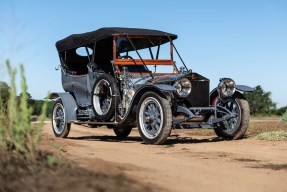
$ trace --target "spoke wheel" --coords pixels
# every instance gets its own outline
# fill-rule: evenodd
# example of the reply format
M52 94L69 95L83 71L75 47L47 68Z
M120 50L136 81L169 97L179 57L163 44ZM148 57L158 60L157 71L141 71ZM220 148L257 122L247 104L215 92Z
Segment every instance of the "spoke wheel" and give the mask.
M106 121L108 121L114 116L115 112L115 107L119 102L119 90L115 80L111 75L107 74L102 74L102 75L98 77L93 88L92 94L92 101L94 113L97 120Z
M163 126L162 117L163 119L163 110L159 102L153 97L148 97L142 104L139 112L140 114L140 124L143 128L142 130L146 137L147 137L150 139L154 139L160 132Z
M139 103L137 114L137 121L140 134L145 143L152 144L161 144L165 142L170 133L172 124L172 117L171 108L169 103L167 99L161 97L157 94L152 92L146 92L142 97Z
M53 131L56 137L61 137L65 138L68 136L70 129L71 124L70 123L66 123L66 115L64 107L61 101L57 101L54 105L53 109L52 118L52 123Z
M219 106L224 108L231 112L232 116L224 121L216 124L214 125L215 129L214 129L216 134L220 137L224 139L230 140L231 139L239 139L243 138L248 126L249 122L250 115L248 102L246 100L237 98L229 98L225 100L221 100L217 97L213 102L214 107L215 106ZM218 112L216 117L221 118L226 117L226 113Z
M94 104L95 110L99 115L105 115L109 110L111 106L112 92L110 83L107 80L103 79L96 84L93 95L94 99L93 106Z

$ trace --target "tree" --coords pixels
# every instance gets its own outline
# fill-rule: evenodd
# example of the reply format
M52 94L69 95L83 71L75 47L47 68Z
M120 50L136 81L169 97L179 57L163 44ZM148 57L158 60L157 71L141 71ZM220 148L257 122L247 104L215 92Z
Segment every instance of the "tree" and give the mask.
M32 95L28 92L26 92L27 98L28 106L33 107L34 103L35 105L35 101L36 100L32 99ZM23 93L19 93L21 94L17 97L21 98Z
M273 102L271 98L271 92L265 92L259 84L258 86L256 86L254 91L252 92L248 92L244 93L244 95L249 103L250 107L250 111L251 115L257 116L260 115L268 115L272 114L272 110L274 112L276 108L276 103Z

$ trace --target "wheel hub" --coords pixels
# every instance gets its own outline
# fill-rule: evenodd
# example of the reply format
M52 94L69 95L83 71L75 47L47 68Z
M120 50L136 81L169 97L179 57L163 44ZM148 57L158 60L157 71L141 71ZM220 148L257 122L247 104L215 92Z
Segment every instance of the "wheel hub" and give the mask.
M145 120L145 124L144 125L148 133L153 135L157 133L160 126L161 120L161 119L158 106L157 107L156 103L150 102L151 103L147 103L144 109Z

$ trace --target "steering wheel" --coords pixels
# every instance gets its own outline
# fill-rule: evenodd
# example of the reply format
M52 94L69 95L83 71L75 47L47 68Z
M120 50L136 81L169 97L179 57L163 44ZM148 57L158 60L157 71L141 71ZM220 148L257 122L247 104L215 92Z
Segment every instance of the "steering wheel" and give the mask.
M119 59L130 59L134 60L131 56L123 55L125 56L120 56Z

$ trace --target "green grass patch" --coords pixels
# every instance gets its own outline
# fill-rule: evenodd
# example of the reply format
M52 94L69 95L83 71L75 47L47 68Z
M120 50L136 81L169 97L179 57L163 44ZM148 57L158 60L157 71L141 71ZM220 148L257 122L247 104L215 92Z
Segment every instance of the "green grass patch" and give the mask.
M37 127L33 127L31 123L31 119L32 109L28 104L27 87L26 79L24 73L24 69L23 65L20 65L21 94L17 97L16 86L16 79L17 69L11 67L10 63L7 59L6 64L8 73L10 77L10 87L7 92L8 96L0 100L0 108L1 106L0 115L0 151L6 151L11 154L15 155L26 160L32 160L36 158L36 154L38 149L38 145L41 139L41 133L44 121L46 117L47 102L43 102L42 111L40 118L40 122Z
M53 166L58 165L60 161L57 157L51 155L47 157L47 162L49 166Z
M51 146L54 148L63 152L68 152L64 149L65 148L55 143L50 143L50 147Z
M254 138L261 140L274 141L287 141L287 131L284 131L280 130L282 131L277 131L265 132L261 133Z

